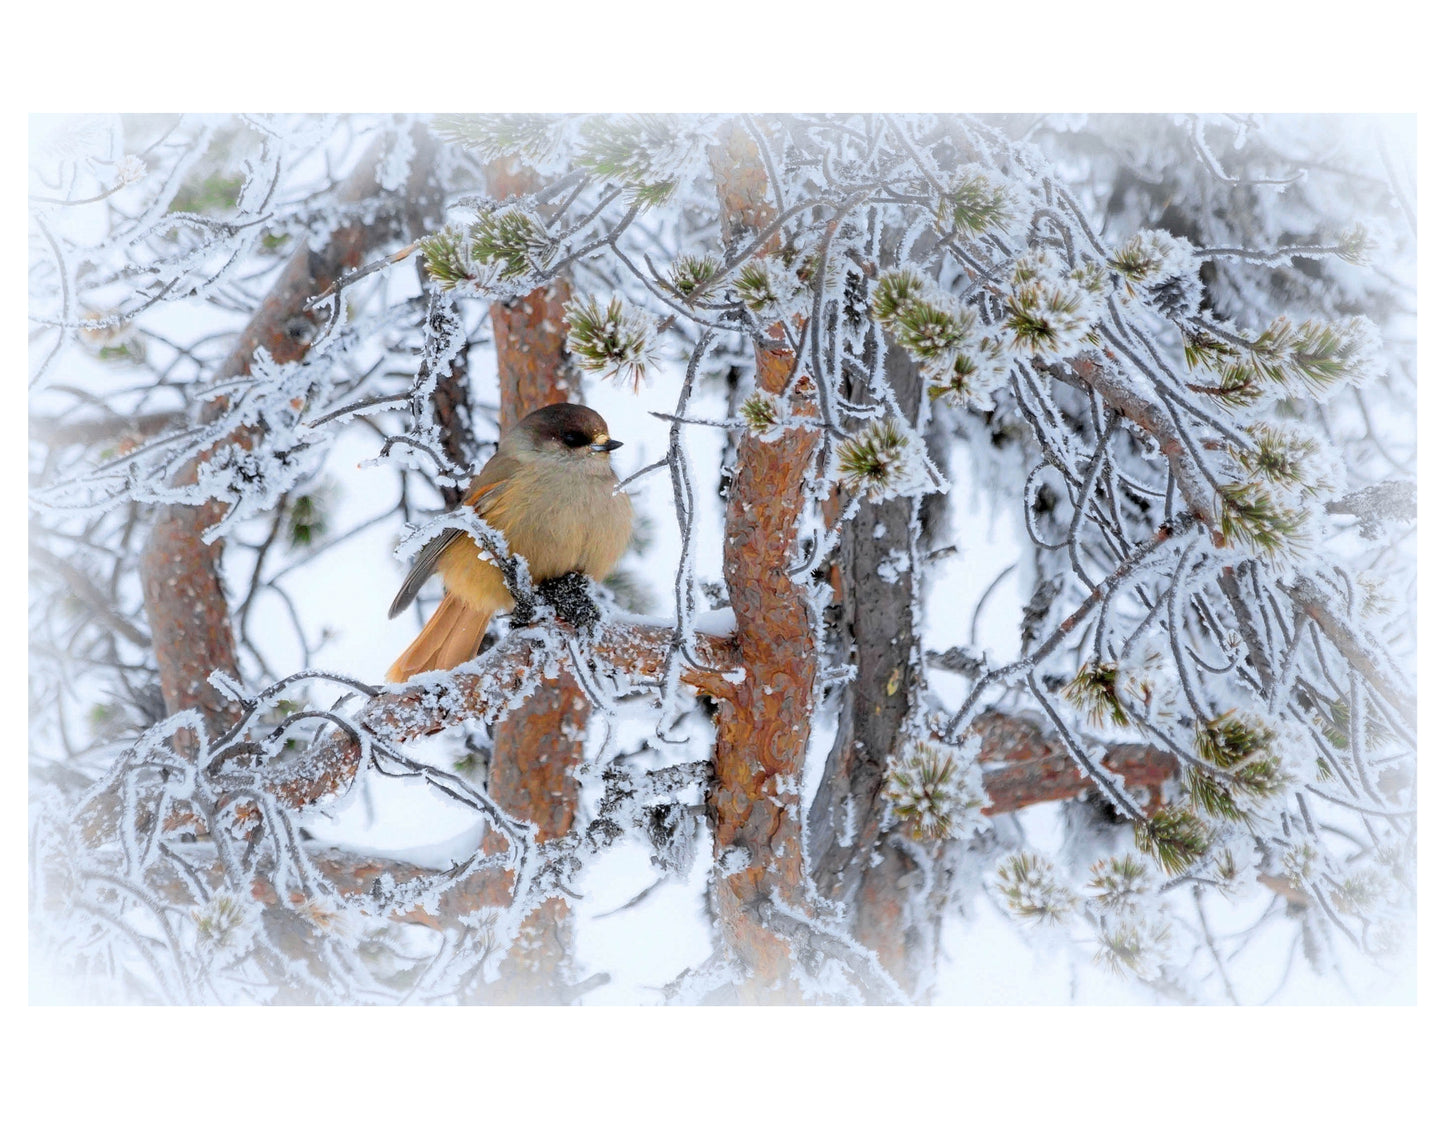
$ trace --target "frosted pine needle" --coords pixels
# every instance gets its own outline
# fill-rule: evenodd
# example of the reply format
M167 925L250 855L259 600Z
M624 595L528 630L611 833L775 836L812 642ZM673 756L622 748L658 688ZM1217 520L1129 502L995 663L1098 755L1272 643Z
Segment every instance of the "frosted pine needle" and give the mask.
M1148 892L1148 871L1145 862L1130 852L1121 856L1102 859L1094 863L1091 868L1092 877L1088 884L1090 900L1100 908L1115 913L1131 912L1138 909L1141 901Z
M1068 887L1055 879L1052 866L1044 857L1027 852L1022 852L1003 859L997 869L997 889L1006 901L1010 912L1021 918L1045 924L1057 924L1070 917L1078 898Z
M893 417L886 417L871 422L841 443L838 452L840 481L848 490L865 495L870 501L925 492L933 487L921 441L905 424Z
M1157 813L1135 823L1134 830L1136 847L1154 858L1168 874L1180 874L1202 858L1210 843L1209 828L1200 818L1184 808L1169 804Z
M965 830L966 816L983 808L983 796L976 782L971 786L963 763L929 744L918 742L910 745L901 757L894 761L885 786L885 797L912 837L921 841L933 841L961 837ZM964 748L963 757L970 757L969 749Z
M648 367L654 360L654 330L652 317L642 310L625 306L620 299L612 298L604 309L590 296L569 302L565 315L569 326L568 349L580 367L603 377L631 383L634 391L638 389Z

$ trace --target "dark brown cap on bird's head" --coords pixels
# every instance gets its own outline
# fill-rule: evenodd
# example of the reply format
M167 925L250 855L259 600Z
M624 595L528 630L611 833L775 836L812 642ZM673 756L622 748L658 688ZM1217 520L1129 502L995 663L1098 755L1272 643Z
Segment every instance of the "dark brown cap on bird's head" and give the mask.
M587 448L595 452L609 452L621 446L621 442L610 437L606 421L595 411L585 406L571 403L560 403L546 406L531 413L518 422L517 429L538 449L552 442L571 449Z

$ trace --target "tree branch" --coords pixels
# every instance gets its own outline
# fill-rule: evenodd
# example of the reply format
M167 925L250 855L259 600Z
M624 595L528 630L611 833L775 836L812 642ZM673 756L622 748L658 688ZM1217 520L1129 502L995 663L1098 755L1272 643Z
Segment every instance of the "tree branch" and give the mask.
M166 708L170 714L198 708L211 731L222 731L239 717L237 704L220 694L207 679L217 669L235 678L239 672L234 635L220 568L222 542L204 543L203 535L224 516L224 504L214 501L199 506L171 504L161 508L138 564ZM335 230L325 248L317 254L304 245L292 256L273 288L240 335L234 348L213 376L213 384L224 384L248 373L256 350L265 349L278 364L300 360L310 349L310 333L320 326L325 312L306 308L308 299L361 262L366 250L392 235L389 223L354 221ZM379 141L370 148L336 198L344 204L372 197L380 191L375 174L385 141ZM191 461L177 477L176 486L196 483L199 465L211 456L210 451ZM225 410L225 397L212 397L200 411L203 423L219 418ZM260 436L260 425L234 433L227 442L246 447Z

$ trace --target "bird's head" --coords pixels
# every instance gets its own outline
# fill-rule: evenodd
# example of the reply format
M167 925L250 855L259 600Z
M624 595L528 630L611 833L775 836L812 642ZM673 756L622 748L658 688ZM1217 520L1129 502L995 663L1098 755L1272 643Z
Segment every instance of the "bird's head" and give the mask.
M526 416L502 438L498 452L525 461L541 458L561 461L600 473L611 473L609 453L623 444L610 437L606 421L595 411L582 405L563 403L546 406Z

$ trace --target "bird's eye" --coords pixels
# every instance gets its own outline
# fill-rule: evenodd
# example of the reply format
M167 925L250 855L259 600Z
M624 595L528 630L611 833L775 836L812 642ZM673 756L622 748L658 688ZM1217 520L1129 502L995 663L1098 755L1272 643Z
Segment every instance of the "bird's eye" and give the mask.
M585 445L589 442L588 437L579 431L575 430L570 430L562 434L562 440L565 445L571 448L577 448Z

